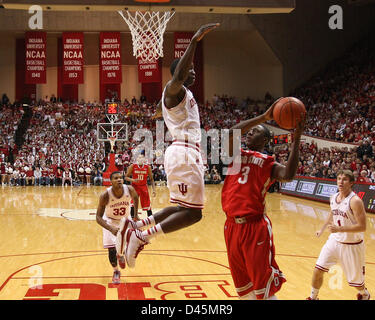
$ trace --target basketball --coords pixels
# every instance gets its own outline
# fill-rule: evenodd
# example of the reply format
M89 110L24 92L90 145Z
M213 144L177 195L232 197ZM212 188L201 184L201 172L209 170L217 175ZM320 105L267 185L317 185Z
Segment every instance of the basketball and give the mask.
M298 99L294 97L286 97L279 100L276 104L273 110L273 118L280 127L284 129L291 129L296 128L297 123L303 118L306 113L305 105Z

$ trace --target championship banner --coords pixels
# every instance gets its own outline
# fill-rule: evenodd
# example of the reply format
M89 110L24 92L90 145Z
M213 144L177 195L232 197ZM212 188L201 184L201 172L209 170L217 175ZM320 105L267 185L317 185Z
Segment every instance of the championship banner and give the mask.
M82 84L84 81L83 69L84 63L83 55L84 41L84 34L81 32L73 32L75 33L67 32L63 32L63 38L62 36L63 45L62 52L63 60L63 69L62 84Z
M174 35L174 59L181 58L186 50L194 34L195 33L189 32L175 32Z
M150 62L139 59L138 60L138 74L139 82L142 83L148 83L161 82L161 73L160 69L159 60L155 60Z
M46 32L26 32L25 35L25 84L41 84L46 83Z
M102 84L107 84L122 83L121 55L121 36L120 32L100 32L100 78Z

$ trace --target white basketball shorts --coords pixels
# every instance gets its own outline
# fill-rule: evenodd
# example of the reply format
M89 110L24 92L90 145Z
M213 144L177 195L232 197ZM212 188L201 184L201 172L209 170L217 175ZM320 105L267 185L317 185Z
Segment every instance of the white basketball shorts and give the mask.
M365 280L365 246L363 241L357 244L344 244L339 242L330 237L322 248L315 267L320 270L328 272L330 267L338 263L342 268L345 275L350 286L359 287L363 285Z
M116 236L114 235L108 230L104 228L102 228L103 230L103 246L104 248L108 248L115 247L116 241ZM120 220L111 219L105 216L103 216L103 218L109 225L118 227L120 223Z
M167 177L167 184L170 194L170 202L175 203L183 207L202 209L204 208L204 167L202 158L199 147L194 144L181 142L173 142L167 149L165 153L164 164L165 170Z

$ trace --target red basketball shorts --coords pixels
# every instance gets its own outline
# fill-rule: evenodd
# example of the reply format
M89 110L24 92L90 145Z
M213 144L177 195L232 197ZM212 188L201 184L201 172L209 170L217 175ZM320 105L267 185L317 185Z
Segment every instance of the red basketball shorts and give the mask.
M144 210L150 210L151 208L151 204L147 185L132 185L137 193L140 199L141 208Z
M275 260L275 249L273 239L271 220L265 215L259 215L241 224L235 222L233 218L228 217L225 224L224 231L224 235L226 243L229 265L236 290L239 297L244 296L253 291L258 299L266 299L272 296L278 291L286 280L279 268Z

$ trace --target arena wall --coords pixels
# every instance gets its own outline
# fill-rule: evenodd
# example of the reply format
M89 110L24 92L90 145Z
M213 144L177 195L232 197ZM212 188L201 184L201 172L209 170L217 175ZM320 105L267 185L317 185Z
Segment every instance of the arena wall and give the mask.
M200 25L210 22L221 22L221 27L204 40L203 46L204 68L204 92L205 100L210 100L214 94L226 94L242 98L249 96L262 99L267 91L275 95L282 95L282 67L280 61L254 27L246 15L190 14L176 13L175 17L171 20L164 36L164 52L162 74L163 87L171 77L169 71L169 66L173 59L174 31L196 31ZM132 47L131 36L126 25L118 14L113 12L100 13L96 12L43 12L43 31L47 31L47 83L37 85L36 94L38 99L57 93L57 41L63 31L83 31L85 35L84 57L85 61L85 83L79 86L79 99L93 101L99 99L98 69L99 59L99 31L122 30L122 46L123 80L121 87L121 98L139 97L142 93L136 70L137 63L132 54ZM0 70L1 74L9 74L15 79L15 65L14 61L15 39L24 38L24 32L29 30L27 24L30 15L24 11L2 9L0 13L0 26L5 39L0 46L2 56ZM0 92L6 92L12 102L15 98L14 80L0 82Z
M242 98L249 97L262 99L267 91L276 97L287 94L318 71L327 63L339 55L363 35L373 28L374 4L362 6L348 5L345 0L330 1L297 0L295 10L288 14L244 15L231 14L227 15L211 14L176 13L168 25L164 38L164 52L162 76L162 86L170 79L169 66L174 57L171 49L173 45L173 31L195 31L200 25L211 22L221 22L220 28L204 39L203 51L204 59L204 92L205 100L210 100L214 94L226 94ZM99 96L98 81L98 42L100 31L120 30L122 34L122 55L124 80L121 86L121 98L139 97L141 93L141 86L138 82L135 59L132 55L132 44L128 27L116 12L71 12L49 11L43 13L43 30L48 33L47 44L48 83L44 85L37 85L37 98L56 93L57 41L63 31L83 31L85 35L85 84L79 86L79 99L97 100ZM15 39L23 37L28 28L28 20L30 16L27 11L0 9L0 27L2 39L0 46L0 74L5 75L0 78L0 93L7 93L12 102L15 98ZM342 6L344 14L344 30L330 30L328 26L329 15L328 8L333 4L338 4Z
M289 14L248 15L248 17L282 63L284 70L283 76L284 94L287 94L319 71L329 62L340 55L357 41L374 30L375 3L371 3L364 6L348 5L347 0L327 0L323 1L309 0L296 0L296 9ZM343 10L343 29L331 30L328 24L329 18L333 15L328 12L331 5L340 5Z

